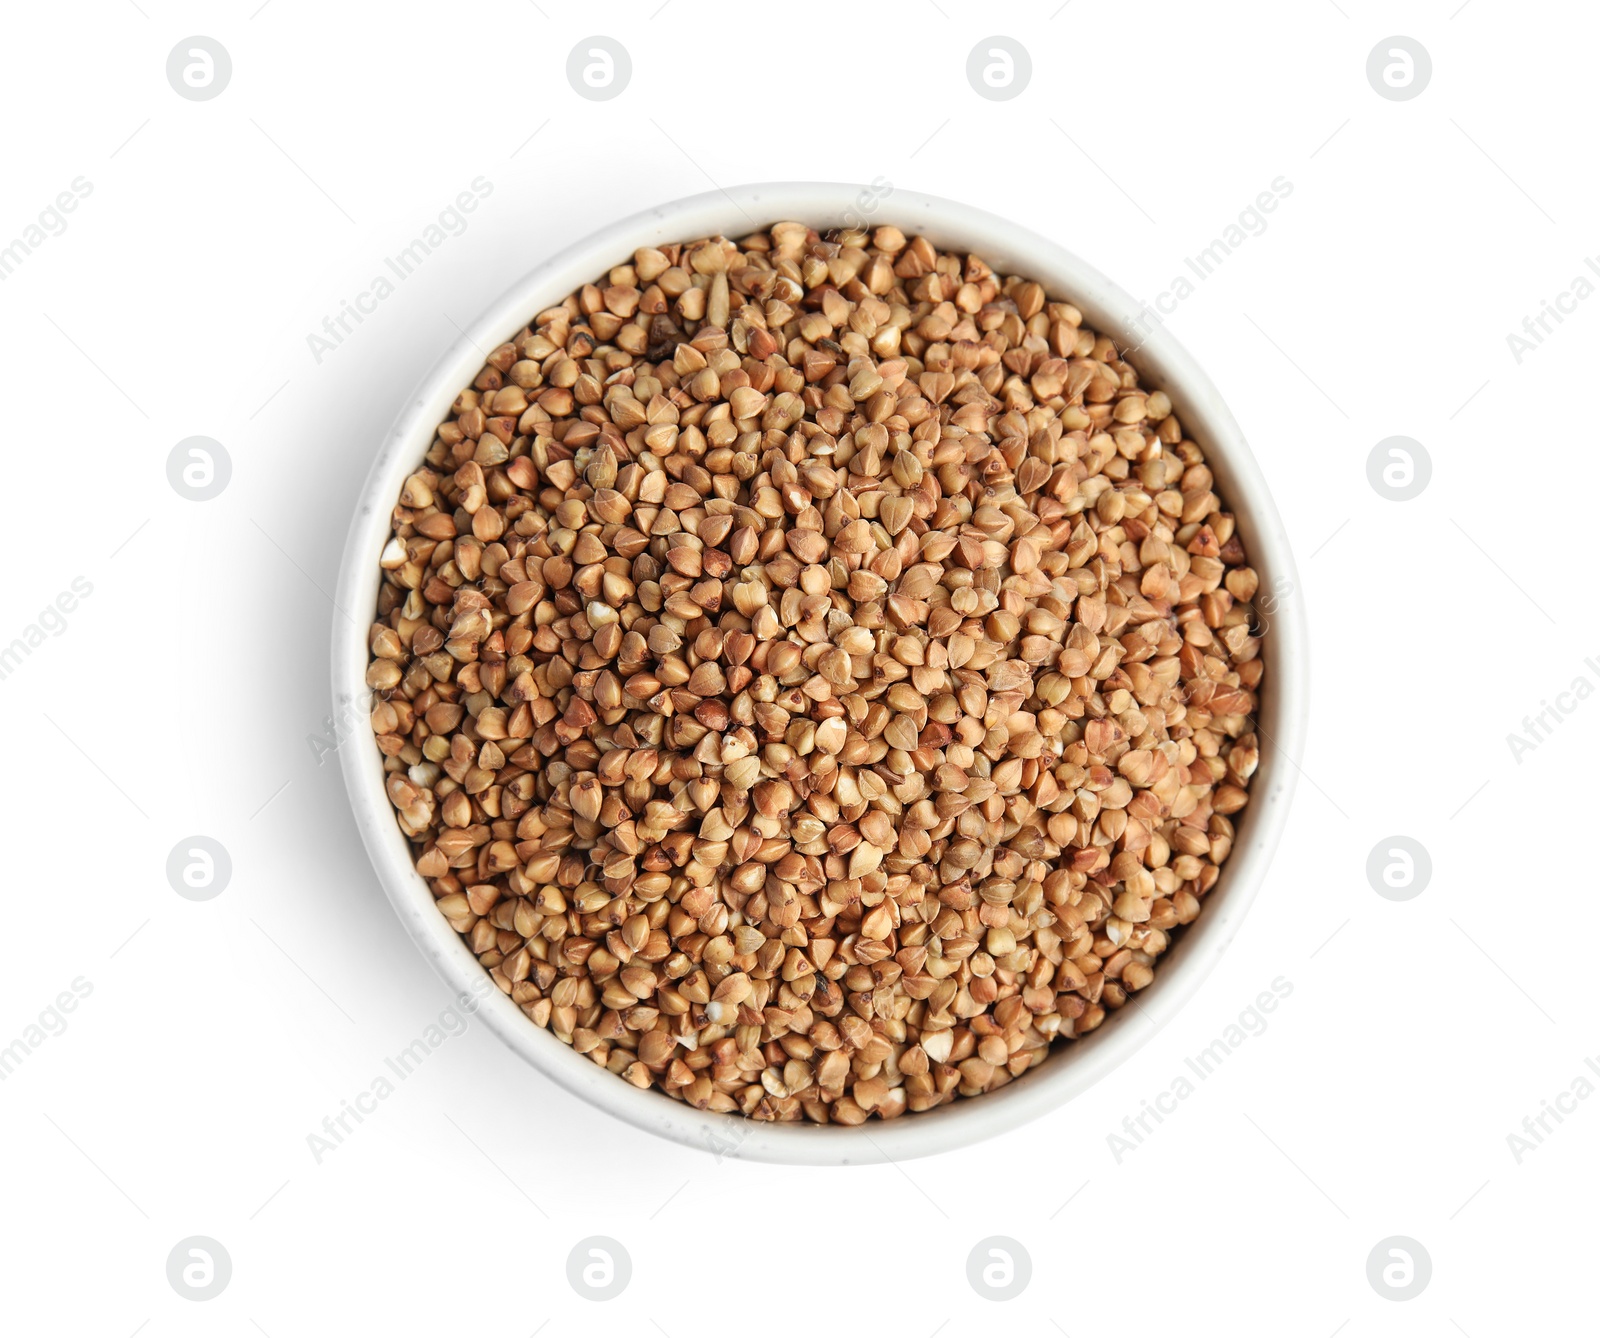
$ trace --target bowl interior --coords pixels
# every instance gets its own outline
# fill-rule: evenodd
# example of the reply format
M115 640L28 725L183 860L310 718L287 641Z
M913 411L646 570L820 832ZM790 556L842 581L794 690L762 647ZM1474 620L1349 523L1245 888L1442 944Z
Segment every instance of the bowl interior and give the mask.
M514 1051L575 1094L643 1129L721 1155L776 1162L834 1165L899 1160L974 1142L1035 1118L1090 1086L1139 1046L1190 997L1231 939L1271 860L1292 795L1305 720L1305 620L1290 547L1275 505L1236 423L1206 376L1170 335L1109 279L1061 247L1013 223L963 204L910 192L828 182L743 186L661 205L604 229L539 266L512 286L434 366L391 428L362 490L341 566L336 602L357 619L334 616L332 673L335 708L361 722L339 756L358 827L386 893L422 951L469 1008ZM995 1092L916 1114L856 1127L771 1124L696 1110L657 1091L634 1089L533 1023L489 982L487 974L437 910L384 793L382 761L367 722L366 635L379 587L378 557L388 537L390 513L404 479L421 460L460 389L475 377L484 355L542 311L638 249L715 234L738 237L788 219L820 229L891 223L946 250L976 252L998 271L1025 275L1081 309L1090 327L1138 347L1131 357L1145 386L1167 392L1189 434L1201 445L1261 582L1267 668L1258 717L1263 754L1230 858L1198 919L1177 937L1136 1007L1120 1010L1089 1036L1058 1048L1041 1066Z

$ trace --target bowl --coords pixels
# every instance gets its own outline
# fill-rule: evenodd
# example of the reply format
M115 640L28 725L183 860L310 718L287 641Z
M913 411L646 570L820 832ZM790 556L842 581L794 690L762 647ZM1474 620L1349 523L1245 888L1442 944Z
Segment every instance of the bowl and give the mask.
M591 1105L640 1129L722 1156L788 1164L843 1165L905 1160L972 1144L1050 1112L1093 1085L1151 1038L1192 996L1232 939L1268 869L1287 816L1305 730L1307 681L1305 618L1290 545L1273 500L1234 418L1200 368L1145 308L1092 267L1051 240L969 205L877 184L773 183L709 192L655 207L608 226L541 264L513 284L436 363L401 411L378 452L360 494L342 560L336 603L357 616L333 618L332 683L337 718L360 720L339 755L358 829L383 888L420 950L454 991L476 1002L476 1016L519 1057ZM891 223L944 249L976 252L998 271L1025 275L1081 308L1090 327L1138 347L1131 357L1145 386L1166 391L1193 439L1200 443L1261 579L1260 610L1270 625L1262 647L1267 663L1259 720L1263 751L1231 855L1199 918L1179 935L1139 1001L1140 1022L1121 1010L1088 1036L1060 1047L1042 1064L1001 1089L927 1111L855 1126L779 1124L697 1110L654 1089L636 1089L536 1025L500 991L435 906L384 791L382 762L368 722L367 635L379 588L379 561L402 482L421 460L457 394L479 372L484 355L547 308L642 248L722 233L735 238L785 219L825 228Z

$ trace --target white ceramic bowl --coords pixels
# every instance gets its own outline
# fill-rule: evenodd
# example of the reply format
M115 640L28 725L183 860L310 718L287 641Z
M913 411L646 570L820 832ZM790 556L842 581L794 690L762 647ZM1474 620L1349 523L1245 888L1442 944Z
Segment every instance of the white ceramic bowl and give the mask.
M797 1164L840 1165L902 1160L970 1144L1043 1115L1089 1087L1137 1049L1190 998L1234 935L1268 868L1285 821L1304 735L1307 678L1305 620L1290 546L1276 507L1235 421L1199 367L1160 326L1155 326L1133 357L1144 385L1167 391L1189 434L1201 444L1266 592L1273 592L1260 723L1263 751L1233 852L1199 919L1177 938L1139 1002L1143 1021L1119 1012L1088 1037L1059 1048L1040 1067L998 1091L927 1112L855 1127L769 1124L696 1110L655 1090L637 1090L532 1023L509 999L490 987L477 1014L515 1054L603 1111L683 1144L746 1159ZM1039 280L1052 297L1073 300L1094 329L1115 334L1133 329L1141 307L1107 278L1053 241L969 205L896 189L889 194L838 183L755 184L686 198L629 217L568 248L515 282L427 374L381 445L360 496L342 562L336 601L358 619L333 618L332 683L338 717L362 721L339 755L356 820L383 887L418 946L453 990L482 996L488 976L433 904L384 792L380 757L366 721L367 617L377 604L380 554L403 480L422 458L456 395L480 370L484 354L578 287L628 259L635 249L720 234L738 237L774 222L794 219L820 229L893 223L908 234L923 233L939 248L976 252L998 270Z

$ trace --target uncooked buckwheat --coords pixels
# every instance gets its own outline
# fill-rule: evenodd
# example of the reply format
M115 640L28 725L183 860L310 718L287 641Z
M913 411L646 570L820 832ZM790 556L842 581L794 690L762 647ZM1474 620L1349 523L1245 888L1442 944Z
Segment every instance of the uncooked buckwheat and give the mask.
M404 488L393 514L367 678L390 799L443 915L528 1018L624 1080L709 1110L847 1125L924 1110L1010 1082L1150 984L1157 960L1218 879L1259 753L1252 722L1263 665L1251 602L1258 584L1200 450L1112 344L1038 284L885 227L825 233L784 222L752 237L643 249L494 349Z

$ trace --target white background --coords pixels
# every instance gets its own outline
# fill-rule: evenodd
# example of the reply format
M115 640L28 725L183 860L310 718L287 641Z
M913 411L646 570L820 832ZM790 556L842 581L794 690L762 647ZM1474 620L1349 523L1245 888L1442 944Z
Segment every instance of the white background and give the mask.
M1594 369L1600 302L1586 303L1518 366L1505 339L1600 252L1600 208L1588 142L1600 17L1577 6L1304 0L1250 3L732 5L481 0L461 6L101 0L7 8L0 64L2 246L81 175L93 192L0 286L9 486L0 645L82 575L94 592L0 687L7 728L7 922L0 950L0 1047L82 976L92 994L0 1084L4 1328L74 1334L595 1333L797 1332L846 1322L898 1333L1159 1334L1508 1334L1592 1324L1587 1190L1599 1164L1600 1100L1587 1100L1518 1165L1506 1139L1600 1055L1590 944L1592 760L1600 703L1588 701L1518 764L1505 736L1600 657L1593 621ZM312 751L328 710L329 597L354 495L395 409L438 352L513 278L589 230L646 204L745 180L876 178L998 210L1076 250L1138 295L1154 297L1277 176L1294 192L1170 321L1228 398L1280 500L1312 612L1314 717L1301 785L1279 859L1241 935L1183 1015L1095 1090L1034 1125L961 1154L833 1173L721 1162L598 1116L513 1059L478 1025L450 1041L319 1166L306 1140L449 1002L386 904L349 818L337 764ZM478 175L494 188L469 223L319 365L306 339ZM1294 992L1256 1035L1120 1165L1106 1139L1280 975ZM965 81L966 53L988 33L1011 34L1032 53L1033 84L1012 102L983 101ZM596 30L629 48L634 80L613 102L582 101L565 82L566 53ZM567 1252L590 1234L622 1241L634 1261L630 1288L601 1306L567 1286ZM1021 1297L997 1306L967 1286L967 1252L990 1234L1022 1242L1035 1270ZM212 902L180 900L163 872L170 849L199 832L231 852L232 883ZM1385 501L1366 482L1368 451L1394 433L1425 443L1434 477L1416 501ZM1432 852L1433 880L1416 900L1387 902L1366 881L1368 851L1398 832ZM215 101L186 102L166 82L167 52L194 33L228 48L233 81ZM168 451L194 433L225 444L234 475L215 501L184 501L166 482ZM1366 82L1368 51L1398 33L1432 53L1433 81L1415 101L1384 101ZM178 1297L164 1273L174 1243L199 1233L226 1245L233 1281L205 1304ZM1420 1240L1434 1261L1428 1290L1397 1304L1368 1285L1367 1253L1391 1234Z

